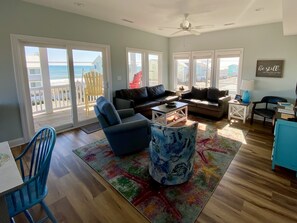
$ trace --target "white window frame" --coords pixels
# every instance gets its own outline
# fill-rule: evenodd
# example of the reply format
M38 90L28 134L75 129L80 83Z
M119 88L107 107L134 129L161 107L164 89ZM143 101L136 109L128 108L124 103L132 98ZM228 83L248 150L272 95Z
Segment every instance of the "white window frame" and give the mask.
M52 38L47 38L23 35L11 34L11 41L13 56L14 70L14 74L16 82L18 99L19 102L21 119L23 136L19 143L25 143L35 134L33 121L32 114L32 107L30 106L29 89L28 85L22 83L28 83L28 71L25 65L25 58L24 45L32 45L42 47L52 47L63 48L67 50L68 54L68 64L73 65L72 54L72 50L75 49L94 50L99 49L104 53L106 61L103 62L103 68L105 71L106 76L106 80L104 88L106 89L106 96L108 100L112 99L112 83L110 51L110 46L106 45L82 42L76 41L64 40ZM76 102L74 75L73 67L69 65L70 75L70 82L72 82L71 92L71 96L73 99L73 106L76 107ZM73 127L69 126L69 129L79 127L79 123L77 121L77 111L73 113ZM80 122L82 123L82 125L87 123Z
M129 58L128 53L139 53L141 54L142 62L142 80L143 86L149 86L149 54L156 55L158 55L158 84L160 84L162 83L162 79L163 61L163 53L158 51L145 50L141 49L133 48L126 48L126 55L127 75L127 88L129 88Z
M190 62L189 61L190 67L189 71L190 73L190 77L189 90L193 85L194 87L194 72L195 66L193 60L194 62L195 57L208 58L207 55L211 55L212 60L211 79L210 86L213 87L217 87L219 78L218 79L219 71L218 60L219 58L230 57L234 56L235 57L240 57L239 64L238 72L237 87L237 94L241 93L240 92L240 85L242 78L242 74L243 52L243 48L236 48L232 49L225 49L213 50L201 51L179 52L174 52L172 56L173 60L172 66L173 84L173 88L176 89L177 85L177 77L175 67L175 59L185 59L189 58Z

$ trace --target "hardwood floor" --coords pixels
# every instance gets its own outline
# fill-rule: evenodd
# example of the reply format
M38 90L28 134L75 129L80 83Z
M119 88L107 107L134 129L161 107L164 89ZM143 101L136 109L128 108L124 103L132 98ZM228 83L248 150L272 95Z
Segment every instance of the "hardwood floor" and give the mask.
M238 123L232 121L231 125L237 128L248 130L246 137L246 144L243 144L228 169L217 188L202 212L196 222L267 222L283 223L288 222L297 222L297 181L295 177L295 172L278 167L274 173L271 169L271 154L273 139L272 126L264 126L257 122L252 125L238 121ZM72 152L73 149L95 141L104 136L102 130L88 135L78 129L67 132L58 135L55 149L53 154L48 183L49 193L46 199L47 203L59 222L79 223L84 222L88 223L103 222L149 222L94 171ZM227 120L212 122L198 118L198 122L207 122L219 128L228 124ZM40 207L35 207L33 211L34 217L39 218L43 213ZM16 222L26 222L21 214L16 218Z

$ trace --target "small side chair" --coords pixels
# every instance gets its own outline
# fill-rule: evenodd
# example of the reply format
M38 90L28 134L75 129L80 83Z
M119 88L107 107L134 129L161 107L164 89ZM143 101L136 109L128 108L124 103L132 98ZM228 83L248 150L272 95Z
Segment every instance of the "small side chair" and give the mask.
M193 124L180 127L169 127L163 126L156 124L152 124L151 127L152 135L149 150L150 157L149 168L149 173L154 180L161 184L166 185L174 185L181 184L189 180L193 174L193 170L196 141L197 129L198 123L194 122Z
M266 118L267 119L273 119L273 117L275 114L275 109L269 107L270 104L275 105L277 105L278 102L287 102L287 99L281 97L273 96L265 96L259 101L253 102L253 108L252 108L250 124L254 124L253 123L254 114L261 116L264 118L263 124L265 125Z
M46 184L47 179L49 170L52 153L55 143L56 139L56 135L55 130L51 127L46 127L39 130L35 135L21 154L15 159L18 164L19 161L21 174L24 182L21 187L11 192L5 196L7 205L9 210L9 214L11 218L11 222L15 222L14 221L13 217L23 212L30 223L33 223L34 221L28 209L39 203L43 208L47 215L47 216L39 221L37 222L43 222L48 218L54 223L58 222L57 221L44 201L44 199L47 195L48 191ZM25 163L29 156L31 157L31 162L27 170Z

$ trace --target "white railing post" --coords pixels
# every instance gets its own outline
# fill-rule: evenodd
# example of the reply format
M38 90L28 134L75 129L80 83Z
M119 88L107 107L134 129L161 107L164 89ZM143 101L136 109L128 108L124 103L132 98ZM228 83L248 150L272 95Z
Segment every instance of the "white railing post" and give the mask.
M45 108L47 113L52 113L53 111L51 95L51 88L49 70L48 59L47 52L47 48L41 48L40 46L39 50L40 54L40 64L42 76L42 80L44 92L43 100L44 98ZM41 108L42 106L42 100L41 103Z

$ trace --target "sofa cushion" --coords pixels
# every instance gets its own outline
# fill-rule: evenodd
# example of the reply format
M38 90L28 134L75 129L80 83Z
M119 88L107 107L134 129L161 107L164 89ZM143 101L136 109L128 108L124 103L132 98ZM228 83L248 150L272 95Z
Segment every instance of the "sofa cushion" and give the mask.
M205 100L207 99L207 95L208 89L206 88L197 88L193 86L192 85L191 93L193 98L196 99L201 100Z
M159 84L161 85L151 86L153 87L147 87L147 90L148 96L150 99L154 99L162 96L165 94L165 89L163 84Z
M149 109L150 111L151 107L152 107L160 105L160 102L156 101L148 101L137 105L134 107L135 111L139 112L144 110L148 110Z
M224 97L228 95L229 91L227 90L220 90L219 93L219 98L222 97Z
M219 90L216 88L209 88L207 92L207 99L208 101L217 103L219 98Z
M157 101L161 103L162 104L175 101L178 101L179 97L177 96L165 96L161 97L154 100Z
M105 97L99 97L101 98L97 99L97 104L99 111L108 123L108 124L112 126L112 125L116 125L122 123L117 111L116 110L112 103L111 103L104 98Z
M148 95L146 87L141 87L143 88L127 89L122 89L120 94L122 98L127 99L133 100L137 103L140 103L146 101L148 99Z

